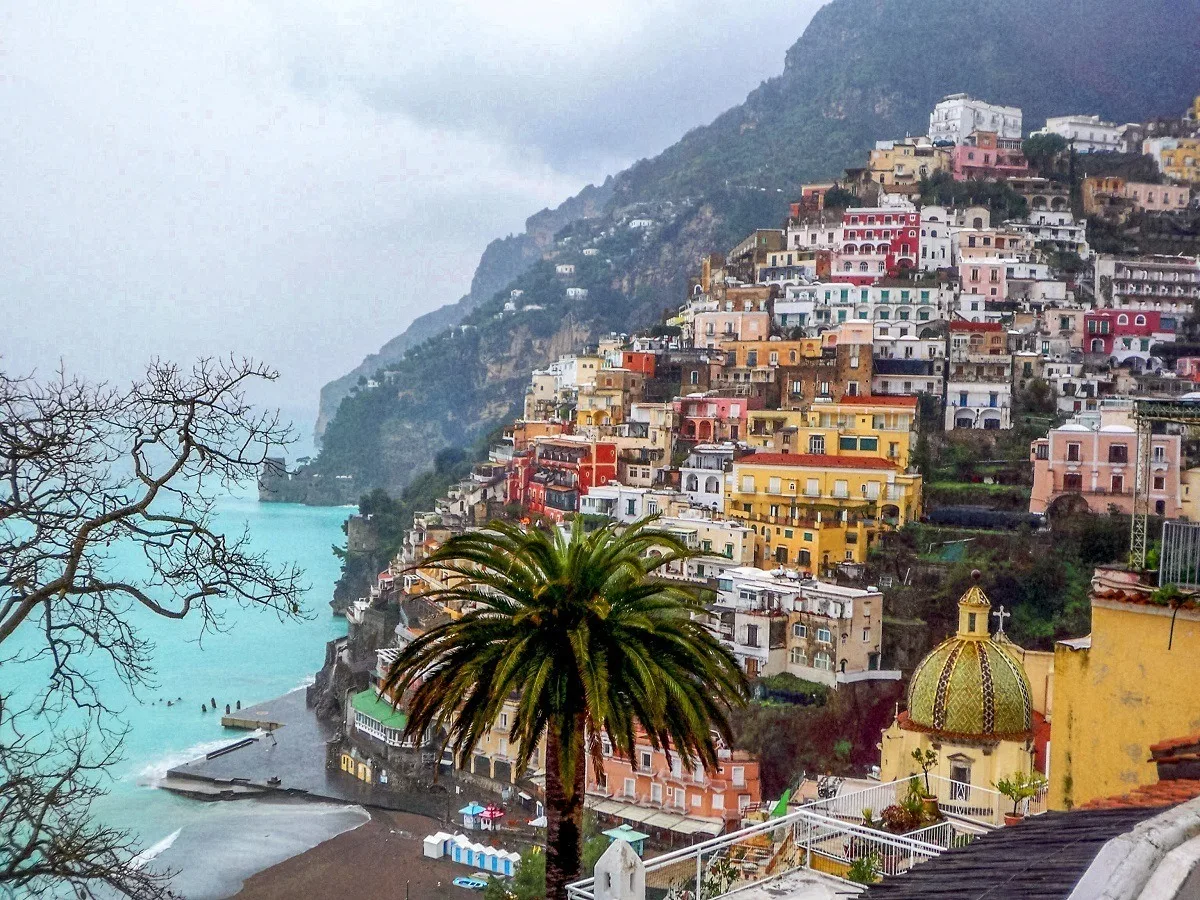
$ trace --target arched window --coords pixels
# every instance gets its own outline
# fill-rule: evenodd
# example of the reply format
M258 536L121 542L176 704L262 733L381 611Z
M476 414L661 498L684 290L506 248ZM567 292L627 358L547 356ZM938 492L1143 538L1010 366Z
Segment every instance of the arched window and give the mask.
M795 350L789 351L789 362L793 364L797 362L797 354Z
M698 491L698 477L694 474L689 474L685 481L685 490L693 492Z
M859 272L868 272L868 264L865 262L861 262L859 265Z
M720 490L720 484L718 478L714 476L710 476L706 479L705 488L705 492L712 494L718 493Z
M1104 345L1102 339L1098 338L1094 338L1091 343L1091 352L1104 352Z
M1138 314L1135 319L1135 324L1143 327L1146 323L1146 319L1144 315Z
M851 262L847 261L844 265L844 271L852 271L853 267Z
M1129 320L1127 315L1123 314L1120 314L1117 321L1119 325L1128 325Z
M973 220L973 229L983 229L983 221L981 217L975 217Z

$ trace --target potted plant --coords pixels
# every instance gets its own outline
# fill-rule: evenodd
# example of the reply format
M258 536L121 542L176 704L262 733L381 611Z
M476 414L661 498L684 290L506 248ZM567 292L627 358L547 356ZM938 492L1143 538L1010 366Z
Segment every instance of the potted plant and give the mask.
M1004 823L1008 826L1019 824L1027 815L1020 811L1021 804L1034 797L1044 789L1047 783L1046 779L1038 773L1018 772L1001 780L994 785L999 792L1013 801L1012 813L1004 813Z
M938 800L931 789L929 779L929 771L938 764L938 753L931 749L915 748L911 755L914 760L921 770L923 776L924 792L920 795L926 817L930 819L937 819L939 815Z

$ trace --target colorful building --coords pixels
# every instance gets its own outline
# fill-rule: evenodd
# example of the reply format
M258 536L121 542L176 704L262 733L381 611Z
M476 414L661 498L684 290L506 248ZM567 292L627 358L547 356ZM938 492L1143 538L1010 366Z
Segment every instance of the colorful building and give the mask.
M744 436L746 419L749 409L761 409L764 404L762 399L754 397L729 397L710 394L684 396L675 400L674 406L679 418L679 435L682 440L703 442L738 441Z
M990 131L974 131L952 149L951 170L956 181L1018 177L1029 174L1029 167L1021 148L1021 137L1007 138Z
M815 402L802 410L760 410L749 413L746 441L752 446L779 453L801 453L887 460L902 469L907 469L916 437L918 398L904 395L847 397L835 402Z
M832 277L834 281L866 286L885 276L895 276L904 270L915 268L920 257L920 213L910 209L879 207L875 208L853 208L846 210L843 216L841 242L834 260Z
M1139 371L1146 367L1156 345L1175 342L1177 318L1172 314L1165 315L1155 309L1147 311L1099 309L1085 313L1085 352L1093 354L1100 354L1119 365L1131 365Z
M1105 400L1097 412L1084 412L1032 443L1030 453L1033 466L1033 483L1029 511L1044 514L1063 497L1081 497L1093 513L1104 514L1114 507L1124 513L1132 513L1136 471L1137 433L1132 414L1132 400ZM1181 513L1181 437L1177 434L1153 434L1150 443L1150 509L1155 515L1177 518Z
M516 503L533 513L547 516L560 522L566 514L578 512L579 498L595 485L603 485L617 478L617 445L614 441L592 440L578 436L564 436L537 440L532 449L515 453L508 476L507 496L510 503Z
M748 524L756 536L755 561L757 566L778 564L806 571L825 571L844 562L863 563L876 535L918 518L921 513L921 476L902 471L896 463L885 459L813 454L761 453L735 460L726 486L725 515Z
M689 822L685 834L714 834L739 828L744 810L762 801L759 763L752 754L718 745L718 770L707 772L702 765L685 767L681 755L653 748L644 738L636 742L632 759L625 758L602 736L602 771L598 778L593 766L588 765L586 787L591 807L603 815L622 818L617 806L624 804L642 810L656 810L681 815L700 823L710 823L714 828L692 830ZM643 816L637 820L639 828L655 828L653 817ZM663 828L670 829L671 817L663 816ZM614 804L601 806L604 800Z

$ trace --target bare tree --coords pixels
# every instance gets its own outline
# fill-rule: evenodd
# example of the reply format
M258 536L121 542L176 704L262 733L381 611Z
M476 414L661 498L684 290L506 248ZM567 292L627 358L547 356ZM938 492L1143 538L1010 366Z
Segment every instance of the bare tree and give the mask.
M222 609L230 603L263 607L282 617L300 616L301 573L294 567L276 567L251 547L248 534L224 535L212 522L215 500L233 485L257 478L271 449L292 439L277 413L257 412L247 401L246 388L254 380L274 380L276 372L253 361L203 359L188 370L166 362L152 362L143 378L124 389L58 374L48 381L0 374L0 670L48 661L49 677L29 713L51 723L45 712L70 704L83 708L104 735L108 711L89 674L89 662L106 658L123 682L135 689L151 680L150 648L131 618L138 609L169 618L198 617L202 633L222 627ZM91 823L87 807L101 789L97 777L113 762L119 740L90 748L86 731L54 736L35 750L25 736L22 715L9 713L0 725L0 894L15 886L32 895L56 882L68 882L84 897L97 884L138 899L168 895L161 881L137 866L129 836ZM113 547L140 549L139 571L115 571ZM0 712L13 701L0 696Z

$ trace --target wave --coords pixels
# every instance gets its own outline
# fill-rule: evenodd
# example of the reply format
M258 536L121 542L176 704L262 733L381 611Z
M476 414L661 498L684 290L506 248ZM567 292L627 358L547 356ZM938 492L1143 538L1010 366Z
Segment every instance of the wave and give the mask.
M228 737L198 743L190 747L168 753L133 773L131 777L141 786L157 787L166 777L170 770L204 756L209 752L219 749L246 737L263 737L266 733L259 729L251 732L243 732L237 737Z
M130 864L135 868L140 868L144 866L173 845L182 832L182 828L179 828L164 838L138 854L132 859Z

